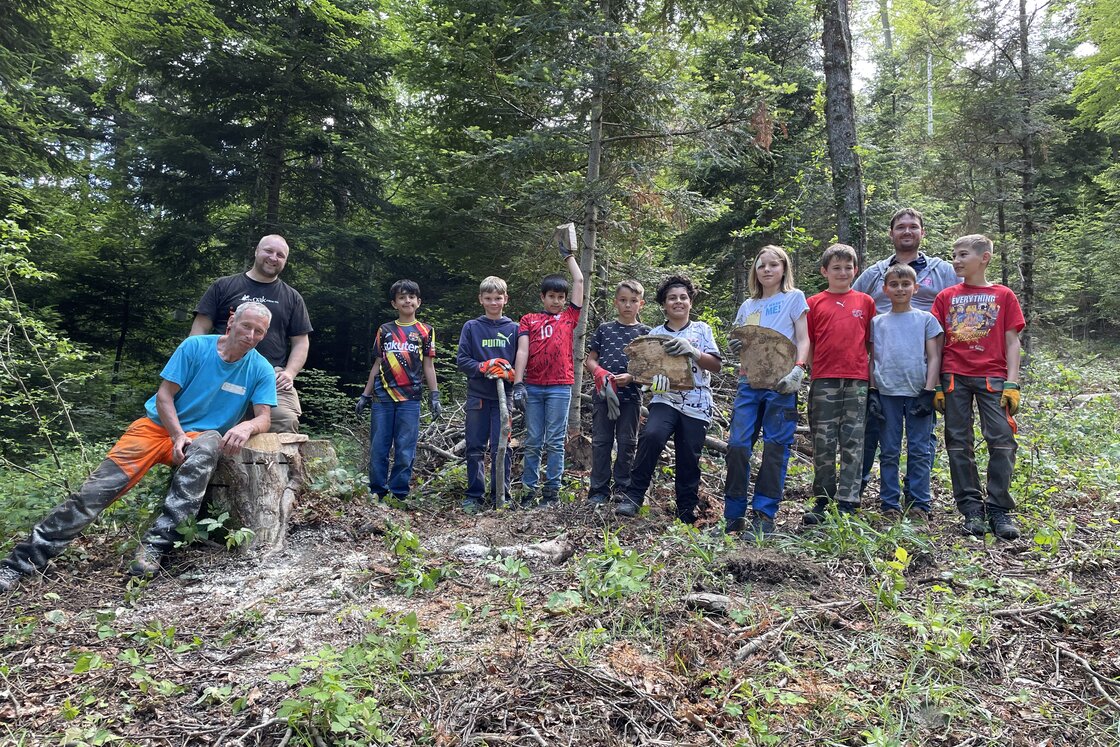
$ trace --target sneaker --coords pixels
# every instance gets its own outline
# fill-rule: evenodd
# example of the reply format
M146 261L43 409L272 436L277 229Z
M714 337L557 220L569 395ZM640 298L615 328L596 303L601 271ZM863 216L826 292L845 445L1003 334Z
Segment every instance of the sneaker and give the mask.
M129 575L136 577L150 577L160 571L163 553L146 544L141 543L138 547L128 570Z
M928 511L915 507L911 507L906 513L906 519L910 521L913 524L923 528L928 527L930 520L930 514Z
M22 578L22 574L15 570L7 566L0 566L0 593L5 593L14 590L19 584Z
M747 538L764 539L775 532L775 523L773 519L758 511L752 511L751 518L751 525L747 532Z
M1020 532L1007 511L1000 509L989 508L988 517L989 525L994 535L999 538L1005 540L1017 540L1020 536Z
M898 509L892 508L885 508L880 511L881 521L885 524L897 524L902 520L903 516L902 512Z
M463 499L461 506L462 511L470 515L478 514L483 511L485 507L481 501L472 497L468 497Z
M636 517L641 507L630 499L627 498L620 501L616 506L615 513L621 516L630 517Z
M602 494L594 494L589 496L588 501L590 505L597 507L604 506L610 502L609 496Z
M973 536L982 538L986 535L988 527L982 514L981 513L965 515L962 531L965 536Z
M802 519L802 525L807 526L816 526L824 523L827 516L827 510L828 504L827 500L818 499L814 503L811 509L803 514Z

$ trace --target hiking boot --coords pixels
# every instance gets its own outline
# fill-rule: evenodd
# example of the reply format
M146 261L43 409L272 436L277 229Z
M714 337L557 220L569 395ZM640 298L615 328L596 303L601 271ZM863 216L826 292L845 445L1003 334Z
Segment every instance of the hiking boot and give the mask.
M750 539L761 540L773 534L776 528L774 519L758 511L752 511L751 518L751 525L745 534L745 538Z
M964 516L962 531L965 536L973 536L982 538L986 535L988 527L982 514L977 513Z
M881 510L881 522L884 524L897 524L902 520L903 516L902 512L898 509L892 508L885 508Z
M989 525L994 535L1001 539L1011 541L1020 538L1020 531L1012 520L1007 511L1000 509L989 508L988 515Z
M461 503L461 508L463 512L469 515L473 515L482 512L485 508L484 504L478 499L471 497L465 497Z
M610 502L609 496L602 494L594 494L588 497L588 503L594 507L602 507Z
M628 517L636 517L640 509L640 505L627 498L625 498L616 505L615 512L618 515Z
M837 501L837 510L839 514L854 516L859 512L860 504L855 502L841 501Z
M19 584L22 578L22 574L15 570L7 566L0 566L0 593L6 593L14 590Z
M727 520L724 532L728 534L735 534L743 532L746 528L746 520L743 516L738 518ZM724 533L720 531L720 527L715 527L716 533Z
M816 526L824 523L827 516L827 511L828 501L817 499L814 503L811 509L803 514L801 522L803 526Z
M546 492L542 492L538 505L542 506L546 506L557 502L559 498L557 493Z
M922 509L915 507L911 507L906 513L906 519L920 528L928 528L930 521L930 513Z
M149 577L154 575L160 570L163 553L146 544L141 543L138 547L128 570L129 575L136 577Z

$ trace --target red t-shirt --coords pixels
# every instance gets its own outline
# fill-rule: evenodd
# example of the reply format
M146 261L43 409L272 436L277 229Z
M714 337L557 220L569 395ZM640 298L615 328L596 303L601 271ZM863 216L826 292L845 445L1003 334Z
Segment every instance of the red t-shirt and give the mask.
M833 378L847 378L867 381L869 377L869 358L867 345L870 338L871 320L876 311L875 303L871 296L854 290L838 294L826 290L808 298L809 311L807 317L809 338L812 346L812 379Z
M529 336L529 357L524 376L524 383L536 385L570 385L574 382L573 353L574 330L579 321L580 307L569 303L568 307L558 315L539 312L524 315L520 320L518 337Z
M1012 290L1000 284L981 287L962 283L943 290L936 297L931 312L946 330L941 372L974 377L1007 377L1006 335L1008 331L1020 332L1026 325L1018 299Z

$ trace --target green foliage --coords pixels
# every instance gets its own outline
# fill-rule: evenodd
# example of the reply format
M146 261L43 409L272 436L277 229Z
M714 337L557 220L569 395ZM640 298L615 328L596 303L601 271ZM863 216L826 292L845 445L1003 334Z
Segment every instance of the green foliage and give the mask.
M427 650L428 642L421 632L415 612L391 614L384 609L376 608L366 613L365 620L372 628L359 643L340 649L327 644L304 659L300 665L269 675L271 681L298 688L295 696L284 700L276 715L285 719L305 743L312 743L311 730L331 735L332 743L357 747L371 743L387 744L393 742L393 734L384 727L383 701L409 689L409 665L417 663ZM429 666L438 666L439 656L431 658Z
M643 592L649 588L649 577L655 566L641 556L640 552L621 546L615 532L604 530L602 552L588 553L583 557L579 574L583 598L609 604Z
M419 590L432 591L449 572L443 567L429 564L426 560L424 551L420 544L418 536L405 525L400 525L390 522L385 533L385 539L387 547L397 559L396 585L404 594L411 596Z

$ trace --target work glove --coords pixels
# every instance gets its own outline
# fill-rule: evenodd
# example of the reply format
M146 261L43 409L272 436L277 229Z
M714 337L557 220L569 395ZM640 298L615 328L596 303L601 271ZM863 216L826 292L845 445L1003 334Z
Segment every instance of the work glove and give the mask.
M430 390L428 394L428 403L433 419L439 419L442 415L443 410L440 399L440 394L438 390Z
M524 413L525 411L527 400L527 387L522 381L513 385L512 392L512 397L514 406L519 412Z
M653 394L667 394L670 390L670 382L668 377L663 374L655 374L652 378L649 389Z
M941 414L944 414L946 409L946 401L942 385L938 385L935 389L932 402L934 410Z
M778 393L785 394L790 394L795 393L799 390L805 374L804 369L799 365L795 365L791 371L776 384L774 388Z
M493 358L479 363L479 371L488 378L495 379L503 379L507 381L512 382L514 378L514 368L505 358Z
M372 395L368 395L363 393L357 397L355 408L355 414L357 417L361 417L364 411L370 407L373 400Z
M594 388L597 395L604 396L605 388L614 388L617 392L617 386L614 381L614 376L608 371L600 365L593 373L594 381ZM609 382L610 386L606 386Z
M1019 410L1021 395L1020 388L1018 384L1014 382L1005 382L1002 394L1000 400L1000 405L1012 416L1016 415Z
M666 353L673 356L682 356L686 355L699 362L702 352L697 348L687 339L680 337L676 337L666 342L665 341L663 348Z
M620 415L620 402L612 381L610 386L605 387L603 391L603 396L607 409L608 418L613 421L618 419Z
M734 357L738 358L740 355L743 343L740 339L732 337L729 341L729 348L732 353Z
M914 417L927 417L931 415L934 408L935 390L931 389L923 389L914 402L910 405L910 415Z
M884 419L882 404L879 391L876 389L869 389L868 396L868 405L867 414L869 419L880 421Z

